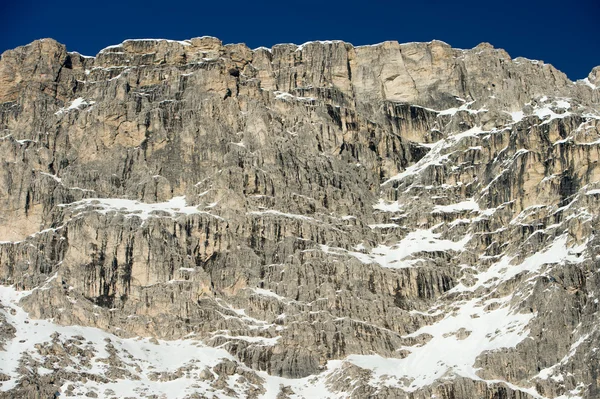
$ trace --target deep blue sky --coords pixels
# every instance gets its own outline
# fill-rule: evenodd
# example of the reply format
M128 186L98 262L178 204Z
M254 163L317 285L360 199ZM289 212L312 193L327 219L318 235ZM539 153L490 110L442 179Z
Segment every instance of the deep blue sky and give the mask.
M206 35L218 36L225 43L245 43L252 48L290 42L299 44L311 40L340 39L357 45L372 44L387 40L396 40L400 42L442 40L457 48L472 48L483 40L506 50L513 57L522 56L533 59L540 59L552 64L573 79L585 78L593 66L600 65L600 0L539 0L459 1L437 0L384 1L378 0L354 1L314 0L294 1L226 0L194 1L82 0L76 1L0 0L0 52L45 37L51 37L65 44L69 51L77 51L86 55L94 55L102 48L129 38L158 38L183 39Z

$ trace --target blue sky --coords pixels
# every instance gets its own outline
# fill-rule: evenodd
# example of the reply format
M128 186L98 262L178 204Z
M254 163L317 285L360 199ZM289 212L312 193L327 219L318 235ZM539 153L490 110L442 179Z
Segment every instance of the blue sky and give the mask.
M396 40L400 42L442 40L457 48L471 48L484 41L507 50L512 57L522 56L549 62L573 79L583 79L595 65L600 65L600 0L542 1L538 0L472 1L417 0L405 1L383 1L379 0L357 1L286 1L234 0L190 1L86 0L72 1L0 0L0 52L45 37L51 37L65 44L69 51L77 51L86 55L94 55L102 48L129 38L158 38L183 39L206 35L217 36L226 43L245 43L252 48L290 42L299 44L312 40L341 39L357 45L378 43L387 40Z

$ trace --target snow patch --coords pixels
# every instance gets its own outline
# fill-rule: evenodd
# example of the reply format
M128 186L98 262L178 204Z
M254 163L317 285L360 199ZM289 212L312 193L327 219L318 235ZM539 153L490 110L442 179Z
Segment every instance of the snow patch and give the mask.
M411 352L405 359L385 358L378 355L349 355L348 361L362 368L373 370L371 385L378 384L397 387L412 392L432 384L444 376L460 376L477 380L481 380L474 365L478 356L484 352L507 348L513 348L527 337L527 325L535 314L519 314L505 304L509 298L502 298L501 300L495 299L482 303L475 299L465 302L455 311L446 315L442 320L422 328L406 337L415 337L427 333L433 338L421 346L404 347ZM501 303L500 307L492 311L487 311L483 309L492 302Z
M275 94L275 98L281 100L293 100L305 102L311 102L316 101L316 98L310 97L305 97L295 96L286 92L277 91L273 92Z
M165 217L164 213L171 217L175 217L179 215L205 214L217 218L221 219L220 217L204 211L199 211L196 206L190 206L186 205L185 196L171 198L169 201L158 203L144 203L134 200L115 198L95 198L85 199L69 204L61 204L57 206L68 208L79 211L92 211L104 214L111 212L116 212L123 213L128 217L137 217L145 221L152 217Z
M441 165L443 160L448 156L446 155L442 155L442 150L461 141L463 139L469 137L476 137L481 134L486 132L482 130L480 126L475 126L465 131L451 136L450 136L435 143L427 154L416 163L407 168L402 172L390 178L380 185L383 186L391 182L402 180L410 176L416 175L433 165Z
M478 203L472 198L459 203L452 204L448 205L436 205L434 208L432 213L448 213L470 211L475 212L480 210Z
M381 229L396 228L400 227L400 226L394 223L382 223L378 224L374 224L368 225L369 228L374 229Z
M181 41L166 39L155 39L150 38L146 39L130 39L126 40L119 44L113 45L108 46L100 50L99 53L103 53L109 50L121 47L126 43L131 42L159 42L176 43L185 46L191 46L191 42L188 40Z
M296 51L300 51L304 49L307 46L313 44L329 45L343 43L346 43L340 40L328 40L322 41L316 40L318 41L309 41L299 45Z
M284 297L277 294L270 290L259 288L252 288L252 291L259 295L274 298L280 301L285 301L288 300Z
M421 252L456 251L460 251L464 250L466 245L471 239L471 235L466 235L459 241L453 241L444 239L440 239L441 234L432 232L437 226L427 230L423 230L419 229L409 233L405 238L393 246L379 245L373 249L370 255L371 259L382 267L391 268L404 268L413 266L414 261L406 260L414 254Z
M472 287L465 287L460 284L449 292L474 291L481 286L488 287L508 281L523 272L538 273L543 266L565 262L581 263L584 259L583 254L586 244L570 248L567 246L568 236L565 234L556 238L549 247L528 257L518 264L511 264L516 257L507 255L502 257L501 259L486 270L476 275L477 281Z
M597 89L598 87L592 83L590 81L588 78L585 78L577 82L581 82L592 89L593 90Z
M514 123L520 122L524 117L525 116L523 111L518 111L514 112L510 112L509 114L511 115L513 122Z
M72 101L68 107L64 107L59 109L55 114L56 115L61 115L70 111L77 110L81 110L82 107L90 106L96 103L94 102L96 101L86 101L83 97L79 97Z
M466 235L459 241L453 241L440 238L441 234L432 231L439 226L435 226L428 230L418 230L411 232L404 238L394 245L390 246L381 244L376 247L369 253L350 251L340 248L331 247L326 245L320 245L320 249L326 253L339 256L351 256L356 258L364 264L376 263L382 267L399 269L412 267L420 260L416 259L409 259L416 253L422 252L453 251L463 251L471 238L471 235ZM400 227L395 224L394 227Z
M148 375L153 372L173 372L184 366L194 364L200 371L205 367L214 367L223 359L234 359L226 350L203 346L199 341L185 340L165 341L159 340L152 344L149 339L123 339L96 328L77 326L59 326L47 320L32 320L18 304L19 300L33 291L16 291L13 287L0 286L0 301L5 308L1 310L8 322L17 329L15 338L5 343L5 351L0 351L0 371L10 376L12 380L2 383L0 391L6 391L15 387L19 376L16 370L21 359L26 353L38 361L44 360L34 346L52 341L52 334L58 332L62 341L79 335L84 337L86 347L90 346L96 352L89 367L81 365L82 371L94 374L103 374L110 368L100 360L105 359L110 355L105 348L109 341L124 360L130 353L141 368L140 372L136 371L133 366L129 366L132 372L141 376L140 380L116 380L105 385L91 381L88 390L94 388L102 392L106 389L113 389L118 397L136 396L136 390L145 389L174 398L182 398L194 392L192 384L201 380L186 378L179 379L175 382L163 382L150 380ZM43 369L42 373L49 373L55 370Z
M266 210L264 211L256 211L248 212L247 214L249 215L264 216L264 215L269 216L277 216L301 220L312 221L316 221L316 220L310 217L303 215L286 213L275 210Z
M385 212L399 212L403 206L402 204L401 204L397 201L388 203L383 199L379 199L378 203L374 205L373 204L373 209L378 210Z

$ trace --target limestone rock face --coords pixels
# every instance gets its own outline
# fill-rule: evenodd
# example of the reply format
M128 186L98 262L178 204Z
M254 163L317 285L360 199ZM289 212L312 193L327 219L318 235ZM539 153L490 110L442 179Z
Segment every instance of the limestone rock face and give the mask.
M585 80L573 82L549 64L510 56L485 42L470 50L454 49L442 42L400 44L393 42L357 47L337 41L254 49L205 36L184 41L129 40L87 58L48 38L1 54L0 71L0 397L137 397L208 398L212 397L285 398L343 397L360 398L598 398L599 320L600 93L599 66Z

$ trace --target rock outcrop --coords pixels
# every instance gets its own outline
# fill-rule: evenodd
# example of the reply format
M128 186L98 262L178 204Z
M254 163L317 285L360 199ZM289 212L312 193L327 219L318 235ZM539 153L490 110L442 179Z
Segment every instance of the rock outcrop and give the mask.
M224 45L214 37L185 40L129 40L87 58L48 38L4 53L0 60L0 332L0 397L159 397L202 398L206 397L497 398L598 398L599 296L598 229L600 197L600 88L598 66L585 80L573 82L549 64L510 56L485 42L470 50L456 50L442 42L400 44L393 42L357 47L338 41L250 49L242 44Z

